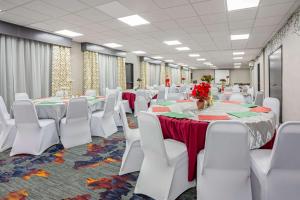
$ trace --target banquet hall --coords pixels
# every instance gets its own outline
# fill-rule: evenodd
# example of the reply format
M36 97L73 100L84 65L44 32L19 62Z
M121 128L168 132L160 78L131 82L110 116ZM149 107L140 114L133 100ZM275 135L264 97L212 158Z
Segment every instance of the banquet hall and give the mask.
M0 0L0 200L219 200L300 200L300 91L298 81L300 76L300 0Z

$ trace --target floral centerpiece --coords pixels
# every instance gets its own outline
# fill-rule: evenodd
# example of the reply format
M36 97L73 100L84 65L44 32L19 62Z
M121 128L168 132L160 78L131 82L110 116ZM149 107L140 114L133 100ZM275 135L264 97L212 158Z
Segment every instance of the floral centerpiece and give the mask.
M210 89L211 87L209 83L203 82L201 84L195 85L193 90L192 93L193 98L198 99L197 104L198 109L203 109L205 104L205 101L209 99Z
M170 78L169 80L168 76L166 76L165 83L166 87L170 87Z
M222 85L221 90L223 93L224 89L226 83L226 79L220 79L221 85L221 87Z
M201 79L203 81L208 82L206 83L210 83L215 79L210 75L203 75Z
M137 79L138 85L138 89L142 88L141 87L141 85L142 79L140 78Z

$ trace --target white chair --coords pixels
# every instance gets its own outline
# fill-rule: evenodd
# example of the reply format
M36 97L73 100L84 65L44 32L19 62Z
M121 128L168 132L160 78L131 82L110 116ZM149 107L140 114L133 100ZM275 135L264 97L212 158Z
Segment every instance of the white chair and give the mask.
M167 98L167 100L174 101L179 100L183 100L185 96L183 95L185 94L179 93L168 93Z
M232 88L232 92L235 93L240 93L240 90L239 85L234 85Z
M253 200L298 200L300 196L300 158L299 154L300 150L300 122L287 122L282 124L278 130L274 145L273 150L254 150L250 153L252 162L251 171L251 177L253 196Z
M275 114L276 118L276 127L278 127L280 122L279 120L280 116L280 103L278 99L276 98L272 98L268 97L263 100L263 106L266 107L271 108L272 112Z
M91 89L87 89L89 90L86 90L85 95L88 96L96 97L97 95L97 94L96 90Z
M144 96L139 96L141 95L137 96L136 95L135 104L135 116L139 116L137 115L142 111L147 111L148 109L148 105L146 99L145 100Z
M232 121L220 121L211 123L208 128L205 145L205 149L198 154L197 167L197 200L252 200L251 190L250 169L250 154L248 140L248 128L240 122Z
M180 142L170 139L163 139L160 123L156 116L145 112L141 112L138 118L142 147L144 154L144 158L134 193L143 194L159 200L174 200L181 194L188 189L195 186L195 181L188 182L188 157L186 145Z
M53 145L58 144L59 140L55 122L53 119L47 119L39 120L33 103L29 100L19 100L14 103L13 107L14 111L15 121L17 132L10 154L12 156L19 154L26 154L39 155L43 153L47 149Z
M57 97L63 97L68 96L68 91L64 90L58 90L55 95Z
M73 98L70 100L68 105L66 117L61 120L60 127L60 131L61 141L64 147L65 148L69 148L85 144L92 142L91 135L90 126L90 122L88 112L88 106L87 99L83 97L79 98Z
M114 114L115 98L116 98L115 94L111 94L107 97L104 109L104 111L99 111L92 113L91 122L91 128L92 136L100 136L106 138L113 134L117 132L117 127L114 120L113 116Z
M15 101L18 100L28 100L29 98L28 94L26 93L15 93Z
M166 88L164 87L160 87L158 90L157 99L151 99L151 105L155 104L159 102L165 101L166 99Z
M241 103L245 103L245 99L243 95L240 93L232 93L232 94L229 99L231 101L237 101Z
M264 105L263 104L264 97L264 93L260 91L258 92L257 92L255 97L254 104L260 106Z
M7 114L6 108L5 106L5 111L1 105L1 99L3 100L1 96L0 97L0 152L2 152L12 147L15 137L17 130L15 126L15 122L14 119L7 118L6 114ZM8 116L9 118L9 115Z
M7 108L2 96L0 96L0 112L2 109L3 116L4 114L4 119L10 119L10 115L7 110Z
M127 119L124 107L121 104L120 109L120 113L123 124L123 131L125 136L126 142L126 146L125 151L122 158L122 163L120 168L119 175L121 175L137 171L141 171L140 170L144 156L143 152L141 148L140 138L140 134L139 129L133 129L129 128Z

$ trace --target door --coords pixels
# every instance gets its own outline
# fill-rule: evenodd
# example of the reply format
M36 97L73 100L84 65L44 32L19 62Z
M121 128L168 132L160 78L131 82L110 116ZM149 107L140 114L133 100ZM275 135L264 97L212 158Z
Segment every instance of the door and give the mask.
M281 107L280 109L282 112L282 49L281 47L278 49L269 56L269 96L272 97L279 99ZM280 123L282 118L280 115Z
M134 77L133 72L133 64L131 63L126 63L126 85L127 89L133 89L134 84L134 80L132 79L134 79L133 75Z
M257 90L260 91L260 63L258 63L257 66Z

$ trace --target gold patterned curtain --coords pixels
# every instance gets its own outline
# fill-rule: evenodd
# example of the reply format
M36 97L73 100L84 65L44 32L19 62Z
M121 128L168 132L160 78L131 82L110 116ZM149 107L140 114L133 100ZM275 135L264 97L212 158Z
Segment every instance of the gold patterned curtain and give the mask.
M141 88L146 88L147 76L147 63L143 61L141 62L140 75L140 79L142 80L141 83Z
M99 64L98 57L98 53L93 52L89 51L85 51L84 54L84 59L83 74L84 84L83 82L84 88L84 92L87 90L91 89L96 90L98 96L99 92L99 67L98 62Z
M126 88L126 71L125 58L119 57L117 58L118 68L118 75L117 73L118 86L122 88L124 91Z
M166 74L166 70L165 63L163 62L161 63L160 72L160 84L164 84L163 85L165 84Z
M52 49L52 90L51 88L52 95L56 95L54 94L59 90L64 90L68 92L68 94L71 94L72 89L71 70L71 64L70 60L71 48L59 46L54 45Z

